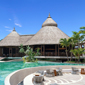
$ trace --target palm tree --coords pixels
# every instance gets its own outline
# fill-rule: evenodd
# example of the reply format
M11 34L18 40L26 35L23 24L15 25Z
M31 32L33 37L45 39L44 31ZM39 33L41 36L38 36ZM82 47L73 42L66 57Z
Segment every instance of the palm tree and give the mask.
M77 49L71 50L72 53L78 58L78 62L80 62L80 56L83 52L85 55L84 49L85 51L85 49L79 48Z
M85 27L80 27L80 29L79 33L83 35L80 35L84 38L83 41L85 41Z
M70 39L63 38L65 39L61 38L60 41L60 45L61 43L62 47L66 47L66 53L67 59L69 62L68 56L68 52L67 48L70 44Z
M71 36L75 39L74 40L75 45L78 45L78 48L82 48L80 46L80 42L81 44L84 39L84 36L80 34L82 32L78 31L80 32L73 32L73 36ZM79 57L79 62L80 60L80 55Z
M75 41L74 37L72 37L69 38L70 40L71 49L72 51L75 45ZM73 54L71 51L71 55L70 62L72 60Z
M19 48L20 48L19 51L21 54L24 53L24 48L22 44L21 44Z

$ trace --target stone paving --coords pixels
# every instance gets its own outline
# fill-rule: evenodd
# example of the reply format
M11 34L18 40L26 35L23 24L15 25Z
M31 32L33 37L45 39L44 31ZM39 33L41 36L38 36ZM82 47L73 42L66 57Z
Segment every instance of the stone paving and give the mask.
M47 85L53 84L56 85L85 85L85 75L79 74L75 74L67 73L63 73L63 76L59 76L51 77L44 77L45 79L44 84Z

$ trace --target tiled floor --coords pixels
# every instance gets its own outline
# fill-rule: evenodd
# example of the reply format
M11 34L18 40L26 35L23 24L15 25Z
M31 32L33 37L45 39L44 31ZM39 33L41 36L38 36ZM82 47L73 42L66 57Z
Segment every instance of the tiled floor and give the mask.
M45 78L44 84L46 85L49 85L53 83L56 83L56 85L85 85L85 75L78 74L64 73L63 72L63 76L59 76L51 77L46 77L45 75L44 79Z

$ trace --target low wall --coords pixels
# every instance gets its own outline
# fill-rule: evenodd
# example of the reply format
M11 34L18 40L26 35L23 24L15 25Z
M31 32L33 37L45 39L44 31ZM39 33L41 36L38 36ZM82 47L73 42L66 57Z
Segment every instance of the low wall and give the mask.
M58 65L60 66L43 66L37 67L27 68L19 70L16 71L8 75L5 79L5 85L16 85L23 80L26 76L39 70L46 70L47 68L51 68L49 69L53 68L62 67L62 69L71 69L71 67L76 67L80 69L81 68L85 68L85 66L66 66L68 65L64 66L66 65L62 66Z

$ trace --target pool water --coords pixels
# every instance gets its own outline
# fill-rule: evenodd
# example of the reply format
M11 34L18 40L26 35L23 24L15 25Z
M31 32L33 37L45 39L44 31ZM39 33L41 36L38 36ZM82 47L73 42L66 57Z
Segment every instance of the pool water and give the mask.
M12 73L13 71L19 70L19 69L23 69L23 68L38 67L38 66L49 66L49 65L79 65L79 64L68 64L68 63L55 63L55 62L45 62L45 61L38 61L38 63L33 63L32 61L31 63L23 63L23 61L16 61L16 62L0 62L0 85L4 85L4 81L7 75L8 76L9 74ZM84 65L83 63L82 65ZM81 64L80 65L81 65Z

